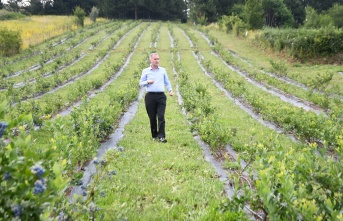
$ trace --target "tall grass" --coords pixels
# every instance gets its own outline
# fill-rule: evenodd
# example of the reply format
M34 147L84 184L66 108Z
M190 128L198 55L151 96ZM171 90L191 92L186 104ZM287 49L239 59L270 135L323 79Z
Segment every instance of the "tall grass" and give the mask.
M5 27L10 30L19 31L23 42L22 49L26 49L42 42L53 37L60 35L68 31L74 30L78 27L74 24L74 16L31 16L25 18L13 20L2 21L0 24L0 28ZM86 17L85 22L86 26L92 23L90 19ZM102 21L100 18L97 22Z

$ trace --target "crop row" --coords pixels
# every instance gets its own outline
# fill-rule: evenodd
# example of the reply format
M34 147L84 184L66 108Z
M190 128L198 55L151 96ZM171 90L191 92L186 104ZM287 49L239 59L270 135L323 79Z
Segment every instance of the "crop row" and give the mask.
M296 143L284 135L265 127L245 113L224 95L213 82L212 76L206 76L206 73L220 68L218 81L225 80L225 85L230 81L237 82L238 74L225 72L227 68L222 61L208 51L199 52L198 48L204 48L203 43L197 42L197 47L191 47L184 27L168 24L170 34L174 40L172 48L174 67L178 74L178 82L184 102L184 106L192 123L192 130L198 132L202 139L211 145L213 151L219 153L226 144L230 143L249 164L250 169L257 172L254 182L254 190L247 185L235 186L240 193L230 205L234 208L248 202L254 210L264 210L270 219L311 219L315 216L324 219L339 218L342 205L341 182L342 184L341 158L334 160L316 153L316 144L307 145ZM89 74L55 91L51 91L38 99L19 103L15 107L11 106L6 110L7 118L14 118L22 113L33 112L33 121L39 125L51 115L73 104L80 98L83 102L79 108L75 107L70 115L45 122L40 129L32 133L35 142L33 148L44 160L42 166L46 168L54 168L55 175L59 177L55 162L65 162L64 180L55 180L52 174L51 179L57 187L60 183L59 191L65 190L66 181L72 181L69 185L78 185L82 167L93 157L101 141L107 138L113 131L122 113L129 104L137 98L139 73L147 64L147 55L152 51L146 46L157 41L157 35L160 30L160 22L150 25L144 22L133 28L127 28L115 48L110 49L96 67L89 70ZM56 200L57 208L54 213L63 212L70 215L83 216L83 211L70 208ZM235 87L231 92L241 95L251 87L242 79L240 83L244 90ZM101 92L95 93L92 98L88 97L92 90L99 88L116 76L116 80L107 85ZM122 67L130 52L134 53L128 65L118 77L115 73ZM337 148L343 148L343 135L337 135L336 142ZM48 198L50 193L44 192L41 198ZM201 62L200 55L211 62ZM226 80L226 75L235 76L232 80ZM161 39L165 51L166 39ZM255 90L256 95L260 95L260 91ZM191 38L194 46L195 38Z
M37 99L29 100L19 103L13 107L11 112L12 116L16 115L23 112L32 113L36 125L40 125L46 117L56 114L60 110L72 105L76 101L80 99L87 94L88 91L96 89L111 78L112 73L120 69L129 51L121 49L122 45L128 48L135 46L130 42L135 42L138 36L140 30L136 23L131 25L136 26L128 36L121 40L117 38L111 41L112 43L108 44L106 49L100 50L101 54L96 55L104 59L94 63L89 62L88 69L84 69L81 67L87 65L81 63L75 67L71 67L77 70L86 72L83 76L58 88L47 93ZM131 26L125 28L123 34L131 29L133 27ZM113 46L113 42L117 42L116 46ZM96 61L98 57L93 57L94 61ZM92 68L90 69L93 65L97 65Z
M98 23L94 23L90 25L83 29L77 29L73 31L68 32L64 34L50 39L38 45L30 47L19 54L15 56L11 57L1 58L1 67L11 65L15 68L15 64L25 61L23 62L28 65L36 63L40 60L36 58L42 54L46 53L50 50L54 49L55 47L59 47L70 41L74 41L68 45L75 45L78 39L82 39L83 38L78 36L88 36L84 33L91 33L95 30L101 26L105 27L113 22L104 22L100 24Z
M12 98L12 101L16 101L25 99L36 96L49 91L56 87L64 84L87 73L87 71L93 66L97 64L99 58L101 59L113 46L120 37L120 32L118 38L111 38L104 41L99 46L95 52L91 52L81 56L77 50L74 56L78 58L77 62L64 68L56 73L52 75L48 75L48 77L40 76L36 78L34 83L27 83L23 86L15 89L12 85L7 92L7 97ZM54 69L58 69L60 67L58 64L53 66L48 67L49 73L54 72ZM74 55L71 52L72 60ZM90 46L86 44L85 46ZM43 76L45 73L43 71Z
M20 205L21 217L25 217L25 215L30 213L29 208L36 211L46 210L47 216L59 214L61 211L72 216L78 216L72 208L67 205L68 204L64 194L58 195L60 191L67 191L68 186L79 185L79 176L82 172L76 168L81 168L89 159L93 158L101 140L105 139L112 132L122 113L131 102L137 98L138 92L137 82L139 77L138 71L134 68L145 66L146 57L146 53L143 53L144 59L141 63L136 59L135 66L130 67L122 73L118 70L122 66L129 53L133 51L138 45L142 36L147 36L145 30L149 24L146 23L136 26L133 30L127 29L124 37L113 51L109 51L105 61L100 64L92 73L93 81L98 80L100 85L104 85L109 78L116 77L116 80L104 87L102 91L87 99L86 93L82 104L79 108L75 108L70 115L58 117L50 121L46 121L44 125L38 130L31 133L35 141L32 148L27 148L28 152L22 154L39 155L39 159L43 159L41 166L44 175L49 181L48 185L40 189L40 198L38 199L28 191L24 193L19 192L14 194L27 194L25 206L19 199L16 205ZM29 173L17 174L10 170L11 177L8 182L21 179L27 176L29 180ZM12 191L9 190L3 193L9 197L10 201L15 200L15 195L11 197ZM21 186L20 190L29 189L31 184L32 186L31 181ZM11 217L11 207L6 206L4 209L7 216ZM25 163L21 168L29 170L30 164ZM51 206L45 207L41 206L45 201L51 203ZM44 168L53 168L51 172L44 172ZM92 79L83 79L82 83L91 82ZM82 84L74 83L73 86L77 89ZM8 119L9 109L4 113L6 113ZM61 164L59 166L55 165L57 161ZM52 105L57 100L51 100ZM61 174L63 170L63 177L61 180ZM20 185L20 183L15 183L12 185ZM34 213L39 215L40 212Z
M137 83L140 76L140 72L147 64L147 56L149 52L145 49L153 36L149 36L149 33L156 33L158 29L158 24L148 26L145 24L139 30L139 39L136 38L133 47L127 47L125 51L131 52L129 63L122 71L119 77L106 87L102 92L97 94L88 101L86 99L80 108L74 110L70 116L57 118L52 125L51 129L54 131L54 138L51 144L55 146L64 153L70 164L66 168L70 176L74 178L70 185L81 185L78 182L79 178L82 173L81 169L85 163L89 162L88 160L94 157L95 152L99 146L99 141L106 139L113 131L120 117L130 103L137 99L139 88ZM67 208L60 208L65 213L77 217L82 217L86 215L81 211L76 213ZM69 139L70 134L74 134L73 139ZM95 196L88 195L89 199ZM75 166L80 169L75 171ZM136 48L143 49L142 52Z
M270 61L272 65L272 71L276 74L269 73L262 70L237 56L234 56L224 49L215 37L209 36L213 44L214 42L213 50L220 55L225 62L232 65L249 77L263 84L278 88L288 94L295 96L300 99L307 100L325 109L331 110L336 113L340 113L343 105L341 97L338 92L328 87L333 78L334 73L330 72L318 73L316 78L308 79L305 85L293 81L289 79L285 82L286 75L288 71L286 66L281 62Z
M46 54L45 52L41 54L41 59L40 63L32 66L26 70L21 70L17 72L6 77L2 83L3 86L8 87L13 84L32 79L40 75L46 75L50 72L56 72L58 69L68 65L68 63L72 63L81 53L86 53L88 49L88 51L94 50L97 45L121 26L119 24L115 24L108 27L99 27L99 30L95 30L87 36L78 36L81 37L80 41L76 44L69 47L69 43L66 43L57 47L47 49ZM27 61L24 62L18 63L17 62L16 67L26 65L24 66L32 65ZM5 66L5 68L12 69L8 66ZM80 39L75 38L76 41Z
M266 128L258 129L259 133L253 127L257 124L246 125L247 119L242 112L236 113L234 105L227 105L222 95L210 86L205 78L199 76L195 60L191 59L192 55L184 50L186 46L183 44L178 47L183 49L180 53L180 62L176 64L181 80L180 85L184 85L181 90L186 109L190 111L189 115L201 137L213 146L221 140L224 144L227 138L232 147L239 151L252 166L253 171L257 171L257 177L250 176L254 180L254 190L247 183L239 187L235 186L238 192L245 193L237 195L236 202L242 206L242 202L248 202L254 210L264 210L269 218L274 220L281 219L295 219L300 216L304 219L315 217L338 218L341 208L340 201L342 197L339 186L342 179L340 164L333 159L316 154L316 145L304 146L289 142L282 141L281 137L269 132ZM237 116L239 122L223 120L229 109L229 115ZM242 138L241 130L251 131L247 139ZM179 38L183 34L179 33L176 38L180 42L188 42ZM341 149L342 141L342 136L337 142ZM249 142L249 137L253 138L255 142ZM220 102L225 103L226 108L221 106ZM330 181L321 177L329 176ZM214 139L209 139L212 133L213 137L217 135ZM331 171L327 175L322 171ZM329 186L329 182L333 182L333 186ZM224 136L229 131L229 137ZM329 208L329 212L322 208ZM263 134L260 139L258 134ZM238 177L232 176L233 180ZM204 47L202 43L199 47ZM222 133L217 131L227 131Z
M236 97L243 100L254 108L255 112L259 113L266 119L276 123L286 131L295 133L296 135L310 143L315 142L323 142L324 145L336 147L337 141L337 136L341 133L342 125L339 115L332 113L330 117L319 115L311 111L306 111L284 102L270 93L261 90L257 87L247 81L235 71L227 68L220 60L208 51L204 50L203 52L198 52L203 58L201 61L208 71L213 74L218 81ZM194 35L189 37L194 41L201 40L201 36L197 39ZM202 47L206 44L203 40Z

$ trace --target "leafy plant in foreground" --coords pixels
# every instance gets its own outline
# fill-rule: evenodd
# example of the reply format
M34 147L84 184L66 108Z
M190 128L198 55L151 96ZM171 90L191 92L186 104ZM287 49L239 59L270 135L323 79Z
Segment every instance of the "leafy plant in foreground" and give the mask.
M31 115L21 115L14 119L4 119L4 114L7 107L6 101L0 104L1 137L0 135L0 190L1 194L0 205L0 216L5 220L38 220L45 219L52 216L55 204L64 200L60 198L60 191L63 191L67 181L62 175L63 169L66 162L56 156L53 148L37 151L34 147L29 133L30 125L32 125L32 119Z

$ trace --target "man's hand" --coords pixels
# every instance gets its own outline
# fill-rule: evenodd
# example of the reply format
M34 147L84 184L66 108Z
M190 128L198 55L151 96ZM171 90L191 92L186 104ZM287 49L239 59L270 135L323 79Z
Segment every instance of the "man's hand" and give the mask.
M153 84L154 82L154 80L147 80L148 85L149 84Z
M174 95L174 93L171 89L171 91L169 91L169 95L172 96Z

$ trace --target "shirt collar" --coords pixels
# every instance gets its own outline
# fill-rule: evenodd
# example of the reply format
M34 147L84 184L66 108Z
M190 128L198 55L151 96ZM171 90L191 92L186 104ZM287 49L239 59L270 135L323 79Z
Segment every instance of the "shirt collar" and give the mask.
M152 67L153 66L150 66L150 70L153 70ZM159 65L157 69L158 71L159 69Z

